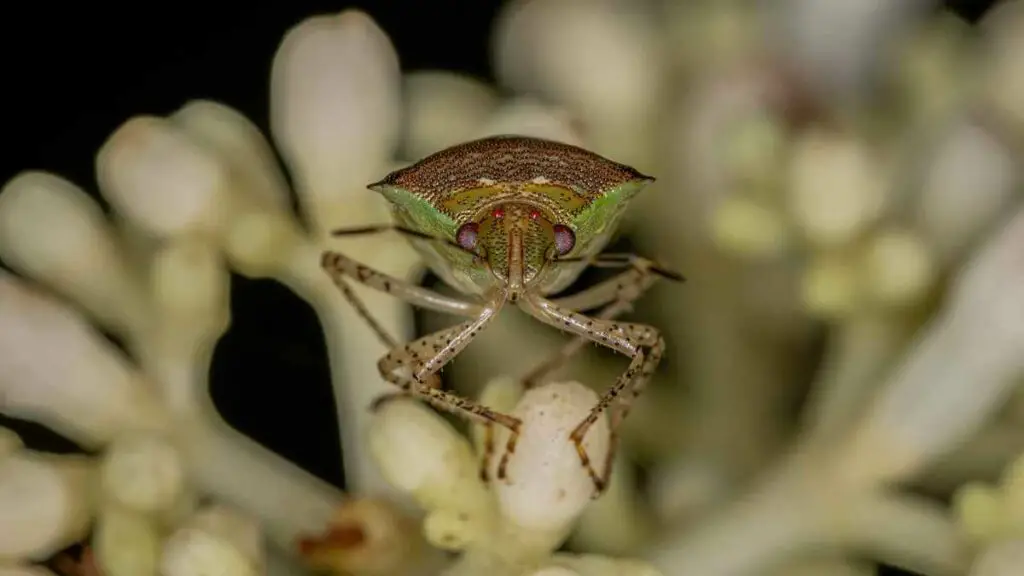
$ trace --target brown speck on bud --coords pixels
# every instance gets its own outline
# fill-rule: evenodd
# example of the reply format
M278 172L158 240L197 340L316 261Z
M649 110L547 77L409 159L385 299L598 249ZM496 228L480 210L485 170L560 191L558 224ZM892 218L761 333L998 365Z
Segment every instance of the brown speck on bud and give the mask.
M51 563L54 571L60 576L103 576L90 546L84 546L78 559L75 559L73 554L69 552L63 552L56 556Z
M302 538L296 543L300 553L312 569L341 574L355 573L370 575L399 573L401 567L417 562L416 558L423 549L417 525L388 501L376 498L354 498L344 503L321 533Z

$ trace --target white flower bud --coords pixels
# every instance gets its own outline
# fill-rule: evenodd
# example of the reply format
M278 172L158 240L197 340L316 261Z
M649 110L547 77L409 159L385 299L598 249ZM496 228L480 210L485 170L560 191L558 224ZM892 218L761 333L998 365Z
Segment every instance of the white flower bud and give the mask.
M842 255L826 253L815 258L809 263L803 273L802 284L803 301L806 308L816 315L828 318L843 317L855 311L861 299L860 279L856 266Z
M961 120L940 138L925 169L918 204L915 224L944 263L956 261L984 234L1014 201L1018 184L1024 175L1014 154L994 135L978 124Z
M0 364L0 406L5 413L38 421L86 446L97 446L108 441L125 429L160 427L166 422L163 408L149 387L121 354L72 310L54 299L30 288L10 276L0 272Z
M479 465L468 441L446 421L418 402L398 399L386 402L372 418L369 436L370 448L384 477L394 486L415 496L424 507L430 510L465 510L478 507L480 502L489 500L487 493L479 478Z
M1018 538L995 543L981 553L971 567L969 576L1016 576L1024 565L1024 539Z
M978 482L970 482L961 487L955 492L952 505L960 531L976 544L998 538L1007 526L1007 513L1000 492L992 486Z
M791 136L782 110L768 110L756 108L733 120L733 125L726 131L725 142L716 153L722 154L724 167L735 183L763 193L777 186L789 151ZM764 93L762 97L774 95ZM761 86L765 90L771 86Z
M289 210L288 188L269 143L257 127L246 117L230 107L211 101L198 100L190 102L177 111L171 119L190 135L219 154L221 158L231 169L231 177L235 186L241 188L243 198L255 200L260 207Z
M93 541L97 564L102 571L102 576L156 576L158 563L161 551L161 534L153 518L137 512L123 509L114 505L107 505L99 513L96 531Z
M512 522L522 528L550 532L562 530L574 521L594 496L595 486L582 464L569 435L597 403L598 397L594 391L577 382L549 384L529 390L523 396L512 415L522 420L521 432L515 450L508 463L506 481L496 481L494 486L503 514ZM607 419L602 416L588 431L583 444L594 468L600 473L609 452L609 429ZM496 434L496 452L491 461L491 476L496 477L497 468L508 436L507 430L499 428Z
M872 156L864 144L844 135L812 131L795 140L790 177L790 210L810 242L820 245L837 245L849 242L881 215L885 202L886 184L882 166Z
M915 233L905 230L885 230L872 237L863 258L864 285L873 297L883 303L897 306L915 304L921 301L926 295L937 275L934 259L927 244Z
M412 159L418 159L442 149L471 139L498 105L498 96L492 87L470 77L446 71L419 71L406 75L404 89L406 126L405 130L404 157Z
M255 576L259 573L248 561L242 553L228 543L202 530L187 528L173 533L165 543L160 562L160 574L167 576L204 576L208 574L216 574L220 576Z
M84 537L88 530L94 503L92 492L92 468L83 457L58 457L22 452L0 460L0 561L20 559L42 560Z
M263 570L262 547L258 528L246 519L222 507L216 506L197 513L187 525L174 532L165 542L160 562L160 575L165 576L205 576L212 573L221 576L258 576Z
M159 237L182 234L192 231L218 232L226 220L230 205L228 191L229 184L227 170L214 153L190 139L187 133L165 120L153 117L135 117L122 125L103 146L97 156L97 175L102 193L118 211L146 232Z
M183 492L184 476L181 459L176 448L160 437L149 434L131 434L119 438L110 445L103 457L102 472L103 489L108 497L131 510L154 514L168 512L174 508Z
M263 538L260 527L256 520L241 512L225 505L212 505L198 511L192 518L190 525L219 537L232 544L253 564L258 566L263 564L264 549L263 544Z
M119 330L140 325L143 305L138 289L125 264L117 242L99 206L80 189L68 181L47 173L27 172L12 179L0 193L0 255L8 265L46 284L51 288L81 305L106 326Z
M289 264L288 260L293 257L302 239L302 233L295 221L284 213L264 210L241 211L236 214L223 240L223 249L232 267L242 274L252 278L265 277L278 272Z
M385 34L369 16L357 10L347 10L340 13L309 18L291 29L284 38L274 59L271 82L271 125L274 138L299 183L298 190L312 213L346 200L345 190L364 190L365 184L380 178L379 172L397 145L401 110L399 65L394 49Z
M522 92L540 92L596 121L620 125L623 119L632 119L650 112L660 94L660 74L664 58L656 42L657 34L629 3L594 0L530 0L510 3L500 16L494 38L498 76L508 85Z
M744 256L763 257L779 255L786 248L790 241L788 228L783 215L772 209L746 198L730 195L724 199L714 210L710 226L714 239L724 248Z
M439 549L450 551L461 551L479 539L482 533L478 522L474 522L472 518L464 513L449 509L440 509L429 513L424 519L422 530L427 541Z

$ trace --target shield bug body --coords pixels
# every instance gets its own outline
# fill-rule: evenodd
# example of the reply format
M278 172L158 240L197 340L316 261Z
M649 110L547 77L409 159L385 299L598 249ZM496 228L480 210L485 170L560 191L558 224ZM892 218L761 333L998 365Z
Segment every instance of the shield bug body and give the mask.
M654 179L579 147L530 137L496 136L457 145L434 154L369 186L391 202L395 225L335 231L336 236L395 230L407 235L435 274L468 297L454 298L386 276L336 252L324 252L322 266L391 350L377 363L382 376L406 392L422 398L443 409L485 422L490 432L494 425L506 426L511 433L496 474L502 480L521 425L520 420L440 389L437 372L490 323L506 303L514 304L542 322L577 336L524 379L528 387L537 383L589 340L630 357L630 365L570 436L599 494L607 484L612 457L597 468L590 461L581 443L587 431L606 410L610 412L614 448L616 430L660 361L665 345L658 331L651 326L615 321L659 276L682 280L646 259L628 254L601 254L631 198ZM388 293L415 305L468 318L465 322L401 346L371 319L346 283L347 278ZM587 266L625 268L621 274L567 297L548 298L569 287ZM485 464L494 448L488 440ZM592 317L581 312L597 309Z

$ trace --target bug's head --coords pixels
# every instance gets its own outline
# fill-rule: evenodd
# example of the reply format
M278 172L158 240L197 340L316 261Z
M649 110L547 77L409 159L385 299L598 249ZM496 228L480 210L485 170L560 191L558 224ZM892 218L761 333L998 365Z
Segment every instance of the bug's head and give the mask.
M459 227L455 240L462 247L480 254L485 260L499 284L505 286L509 299L515 301L540 275L549 261L572 251L576 241L575 232L568 226L558 222L548 210L531 204L519 202L505 202L490 207Z

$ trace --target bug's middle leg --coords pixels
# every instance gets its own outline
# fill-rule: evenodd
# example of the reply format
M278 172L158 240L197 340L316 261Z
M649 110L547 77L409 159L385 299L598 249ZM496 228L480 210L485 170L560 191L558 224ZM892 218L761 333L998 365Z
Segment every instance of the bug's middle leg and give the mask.
M474 401L431 385L430 379L435 377L442 367L460 353L494 319L501 305L496 303L485 308L477 318L423 337L403 346L396 347L378 361L378 368L383 378L400 387L402 391L422 398L438 408L486 424L488 436L481 464L481 475L486 481L486 470L493 452L493 440L491 427L496 424L506 427L510 433L505 449L507 453L514 452L522 423L519 419L491 409Z
M571 433L569 438L575 446L581 461L594 483L596 489L595 496L600 495L607 486L618 440L618 431L634 400L640 395L660 361L664 350L664 341L657 329L647 325L596 319L560 306L549 300L534 296L520 301L520 305L525 311L543 322L619 352L631 358L629 366L612 387L605 392L587 416ZM583 440L590 428L608 408L611 408L609 453L599 472L594 466L583 445Z

